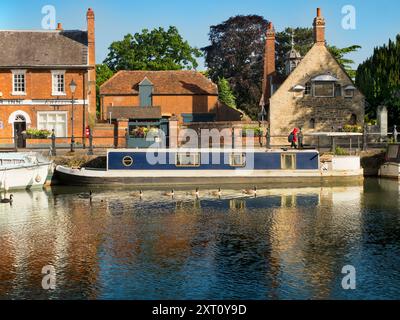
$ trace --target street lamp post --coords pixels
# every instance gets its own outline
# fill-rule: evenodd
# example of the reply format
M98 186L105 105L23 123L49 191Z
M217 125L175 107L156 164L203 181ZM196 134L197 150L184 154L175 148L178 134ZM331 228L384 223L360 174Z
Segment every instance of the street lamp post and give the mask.
M71 132L72 130L71 137L71 147L70 151L73 152L75 152L75 146L74 127L74 96L77 86L77 84L72 80L69 86L72 94L72 103L71 122Z

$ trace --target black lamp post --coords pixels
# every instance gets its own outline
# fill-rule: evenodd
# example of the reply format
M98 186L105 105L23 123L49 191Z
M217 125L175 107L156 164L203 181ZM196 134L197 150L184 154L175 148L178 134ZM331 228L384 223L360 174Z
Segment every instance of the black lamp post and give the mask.
M71 152L75 152L75 146L74 127L74 94L76 90L77 86L73 79L69 85L72 96L72 103L71 122L71 132L72 130L71 139Z

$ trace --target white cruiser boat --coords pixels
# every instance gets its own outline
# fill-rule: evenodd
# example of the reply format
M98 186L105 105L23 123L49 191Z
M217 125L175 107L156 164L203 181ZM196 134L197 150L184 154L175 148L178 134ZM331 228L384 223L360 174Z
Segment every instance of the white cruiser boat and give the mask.
M0 190L6 191L16 189L29 189L37 187L42 187L46 182L50 167L52 163L49 161L43 158L38 154L34 153L0 153Z

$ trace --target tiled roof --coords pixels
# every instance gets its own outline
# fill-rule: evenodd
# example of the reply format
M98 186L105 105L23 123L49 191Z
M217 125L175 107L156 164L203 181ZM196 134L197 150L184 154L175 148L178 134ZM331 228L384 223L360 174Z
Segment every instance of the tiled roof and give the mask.
M110 106L107 110L107 116L108 118L111 111L111 117L114 119L157 119L161 118L161 107L118 107Z
M30 67L35 66L39 67L48 66L86 66L88 62L88 39L86 31L0 31L0 67Z
M117 95L138 94L139 87L139 83L143 81L146 77L154 85L153 94L158 95L162 94L185 95L218 95L218 90L215 84L200 73L195 71L120 71L109 80L102 85L100 89L100 94L105 95Z

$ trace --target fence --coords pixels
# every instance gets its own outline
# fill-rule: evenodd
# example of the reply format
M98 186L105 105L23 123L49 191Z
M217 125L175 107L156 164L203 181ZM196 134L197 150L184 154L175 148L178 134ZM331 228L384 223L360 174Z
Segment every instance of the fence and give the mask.
M74 151L77 149L87 150L88 155L93 154L96 149L106 149L127 148L129 136L127 130L123 136L112 135L104 136L93 136L91 130L88 137L56 137L53 132L52 137L44 138L34 138L26 139L25 144L21 147L21 142L20 137L0 138L0 149L7 150L19 150L23 149L36 150L49 150L50 155L56 155L58 150L67 150ZM398 132L393 132L384 137L379 133L371 133L365 132L361 134L346 135L340 133L312 134L299 134L297 144L297 148L312 149L316 149L323 153L328 151L335 152L338 147L345 149L351 153L356 153L369 149L386 148L388 143L398 141ZM257 148L277 149L290 147L287 136L271 136L268 130L265 134L247 137L244 135L237 136L233 135L226 142L223 137L217 141L210 139L208 143L208 147L213 147L234 146L242 145L243 147L250 146ZM201 137L191 146L205 147ZM185 141L180 141L177 146L188 146ZM167 142L171 137L166 137Z

